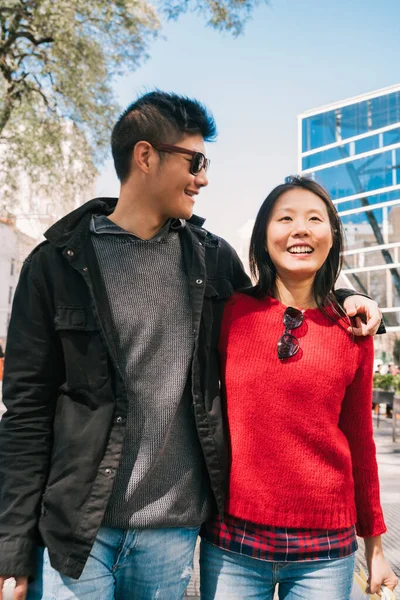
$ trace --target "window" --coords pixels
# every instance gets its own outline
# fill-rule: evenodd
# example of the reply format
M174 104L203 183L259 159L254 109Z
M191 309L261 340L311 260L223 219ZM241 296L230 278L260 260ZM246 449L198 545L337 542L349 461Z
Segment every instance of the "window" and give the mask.
M385 243L382 230L383 220L383 213L382 209L377 209L372 211L362 212L342 216L341 218L345 234L346 248L348 250ZM372 228L377 226L376 232Z
M395 144L400 142L400 128L398 128L383 133L383 145L385 146Z
M376 129L388 126L400 122L400 91L381 96L307 117L302 120L302 152L314 150L322 146L371 132ZM373 149L365 140L366 149ZM376 147L377 140L373 140L374 147Z
M316 153L302 158L302 169L304 170L353 156L378 149L383 146L396 143L400 143L400 128L386 133L371 135L367 137L322 151Z
M323 169L315 173L316 178L328 191L334 200L350 195L361 193L367 191L379 190L379 188L393 185L396 181L394 174L397 167L398 157L393 160L393 156L391 151L387 151L375 155L360 159L356 159L352 161Z
M347 148L340 147L336 147L323 151L302 158L302 168L306 169L322 165L326 163L332 162L340 160L349 156Z
M304 119L302 124L303 132L303 151L312 150L322 146L336 142L340 139L340 126L337 120L335 111L328 111L330 112L323 113Z
M387 202L398 200L400 205L400 190L394 190L394 191L378 194L380 193L367 196L367 200L369 205ZM363 201L362 203L361 198L356 198L358 199L340 201L336 203L336 207L339 213L345 211L349 210L363 206Z
M361 139L355 142L356 154L360 154L366 152L380 148L379 147L379 135L373 135L366 138Z
M371 129L368 126L368 110L367 103L366 101L340 108L341 114L341 125L342 139L344 139L366 133Z
M386 286L388 272L393 278L393 269L384 269L377 271L366 271L359 273L354 273L346 274L350 281L356 289L365 293L374 298L382 308L391 307L400 307L400 297L394 281L391 289ZM384 313L385 325L391 327L400 325L400 312Z
M13 258L12 257L11 262L10 275L12 276L14 275L15 265L15 259Z
M368 100L370 109L372 122L372 128L374 129L387 126L400 120L400 91L396 92Z
M400 199L397 205L385 207L385 215L382 208L369 211L358 212L353 214L341 215L339 210L346 237L346 248L348 250L366 247L388 243L396 243L400 241ZM400 262L400 248L396 248L387 250L394 263ZM381 262L384 263L383 256L380 256ZM364 202L367 203L369 199L365 197ZM374 253L369 253L372 258ZM378 263L369 263L372 264L380 264Z

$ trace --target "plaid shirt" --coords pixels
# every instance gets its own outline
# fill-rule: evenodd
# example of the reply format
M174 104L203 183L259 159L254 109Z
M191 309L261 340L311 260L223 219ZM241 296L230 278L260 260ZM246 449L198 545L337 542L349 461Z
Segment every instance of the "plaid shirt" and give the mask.
M201 535L204 540L218 546L222 549L265 561L290 562L335 559L344 557L353 554L357 549L356 531L354 526L334 531L316 529L282 528L252 523L248 521L244 521L226 514L222 522L219 516L203 525Z

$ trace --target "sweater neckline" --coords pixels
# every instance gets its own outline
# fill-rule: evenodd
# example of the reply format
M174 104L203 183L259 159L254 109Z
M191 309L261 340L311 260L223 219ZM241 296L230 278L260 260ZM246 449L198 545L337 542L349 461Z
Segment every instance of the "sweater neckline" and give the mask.
M318 307L304 309L298 308L304 315L306 317L308 317L314 320L319 319L326 319L328 315L338 321L342 319L335 313L335 312L331 306L328 305L324 307L325 313ZM288 307L293 305L286 305L277 299L271 296L267 296L263 301L267 303L268 307L278 313L283 314Z
M317 313L321 312L319 308L318 307L305 309L292 305L287 305L283 303L277 299L271 296L267 296L266 299L270 304L270 307L273 308L277 309L280 311L284 311L288 308L291 307L301 311L304 314L313 313Z

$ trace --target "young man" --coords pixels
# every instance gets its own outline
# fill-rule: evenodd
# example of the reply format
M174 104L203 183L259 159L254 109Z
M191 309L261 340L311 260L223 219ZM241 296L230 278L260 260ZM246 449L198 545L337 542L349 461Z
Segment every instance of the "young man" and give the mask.
M47 240L26 259L15 297L8 337L3 394L7 410L0 426L0 589L7 575L17 577L16 598L26 598L27 578L35 574L35 550L42 545L46 548L28 598L171 600L182 598L191 574L193 551L200 524L217 508L223 512L228 462L219 389L217 342L224 301L236 290L250 283L234 250L226 242L203 229L203 220L192 215L196 197L208 181L204 142L216 136L214 119L198 101L155 91L142 97L128 108L112 130L112 153L121 186L119 199L95 198L56 223L46 234ZM372 329L379 321L379 313L374 302L353 296L372 316ZM356 312L354 300L348 309Z

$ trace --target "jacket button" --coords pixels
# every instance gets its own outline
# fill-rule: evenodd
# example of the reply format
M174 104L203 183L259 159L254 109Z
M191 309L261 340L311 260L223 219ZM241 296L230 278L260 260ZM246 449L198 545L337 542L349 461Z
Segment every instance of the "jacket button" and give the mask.
M120 416L118 417L117 417L116 421L117 423L121 423L122 421L122 417Z
M201 279L197 279L196 281L196 285L197 284L199 285L203 283L203 280Z
M70 250L67 250L66 254L71 257L74 256L74 251L69 249Z
M106 475L110 475L111 473L111 469L107 468L106 468L104 472L105 472Z

